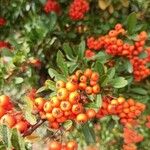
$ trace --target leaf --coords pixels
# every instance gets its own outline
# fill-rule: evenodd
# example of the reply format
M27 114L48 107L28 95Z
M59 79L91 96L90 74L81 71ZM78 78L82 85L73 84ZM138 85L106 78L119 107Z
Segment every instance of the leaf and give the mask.
M78 68L79 64L76 63L76 64L71 65L69 68L69 73L71 74Z
M139 87L134 87L136 88L132 88L131 87L130 92L136 93L142 95L147 95L148 94L147 90L144 89Z
M25 148L25 144L21 135L18 130L14 128L13 130L12 128L12 134L11 138L12 146L15 148L13 149L20 150L27 150Z
M55 78L55 80L61 80L66 81L66 78L62 75L60 74L55 70L51 68L50 69L49 67L48 72L51 78Z
M122 88L124 87L128 84L127 79L126 81L124 77L118 77L116 78L111 81L111 85L115 88Z
M104 70L104 66L101 62L97 61L96 60L95 67L94 66L95 70L100 74L101 77L104 73L106 71Z
M46 88L52 90L52 91L56 91L56 87L55 82L49 79L50 80L46 80L45 83Z
M52 12L51 12L49 16L50 18L50 24L49 28L50 32L54 30L55 24L56 26L57 17L56 13Z
M48 89L47 88L46 86L43 86L39 88L36 92L36 93L40 93Z
M99 0L98 3L99 7L103 10L105 10L111 3L111 1L109 0Z
M63 49L65 53L67 58L72 60L73 59L74 59L72 48L69 46L69 43L64 43L63 45Z
M24 79L20 77L16 77L15 80L15 84L19 84L23 82L24 80Z
M67 120L67 121L62 124L62 125L65 129L66 130L72 129L71 128L73 124L74 123L70 120Z
M26 97L25 97L24 101L26 105L24 106L24 110L23 110L25 115L25 119L32 125L33 125L37 122L36 117L36 116L32 114L33 108L33 102L29 99Z
M131 63L129 63L131 62L127 60L126 62L125 60L124 66L129 73L132 73L133 71L133 67Z
M78 56L79 60L82 60L84 56L85 48L86 48L85 41L82 40L78 47Z
M88 144L92 143L96 143L95 142L96 138L95 140L95 135L94 131L92 127L91 126L90 128L88 123L85 123L82 127L82 131L84 135L86 143Z
M6 147L2 141L0 141L0 150L6 150Z
M136 27L137 20L136 13L134 12L130 14L127 19L127 29L129 34L132 34L134 31Z
M60 51L58 51L57 54L57 59L56 59L58 67L59 67L62 72L65 76L66 78L68 75L68 69L66 61L65 61L63 53Z
M0 128L0 136L3 136L1 137L2 139L2 140L7 147L7 148L11 148L11 129L10 129L5 125L1 125Z

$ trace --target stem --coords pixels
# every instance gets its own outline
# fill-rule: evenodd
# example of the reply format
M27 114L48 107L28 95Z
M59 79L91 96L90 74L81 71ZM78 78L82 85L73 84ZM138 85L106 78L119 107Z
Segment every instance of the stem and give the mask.
M43 124L46 120L40 120L40 121L35 124L36 125L30 126L32 127L28 129L23 135L23 137L25 137L32 134L37 128Z

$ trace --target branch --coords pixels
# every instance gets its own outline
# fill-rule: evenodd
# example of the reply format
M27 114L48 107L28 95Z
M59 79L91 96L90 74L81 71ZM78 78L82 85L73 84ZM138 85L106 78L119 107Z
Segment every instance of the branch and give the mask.
M36 125L31 126L31 128L28 128L30 129L26 131L23 135L23 137L25 137L32 134L37 128L43 124L46 120L40 120L40 121L35 124Z

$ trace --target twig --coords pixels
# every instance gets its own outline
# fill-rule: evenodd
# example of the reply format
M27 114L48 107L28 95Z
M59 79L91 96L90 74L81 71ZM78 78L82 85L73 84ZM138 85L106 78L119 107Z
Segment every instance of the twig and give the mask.
M23 135L23 137L25 137L32 134L37 128L43 124L46 120L40 120L40 121L35 124L36 125L31 126L31 128L28 128L30 129L26 131Z

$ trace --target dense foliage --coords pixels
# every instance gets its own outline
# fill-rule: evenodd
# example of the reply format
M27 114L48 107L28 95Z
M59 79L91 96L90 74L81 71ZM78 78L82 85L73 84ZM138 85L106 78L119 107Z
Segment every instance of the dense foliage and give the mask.
M148 20L150 19L150 1L136 0L53 0L41 0L37 1L21 0L0 0L0 104L0 150L28 150L32 149L59 150L99 150L149 150L150 146L150 109L149 105L150 101L150 29Z

